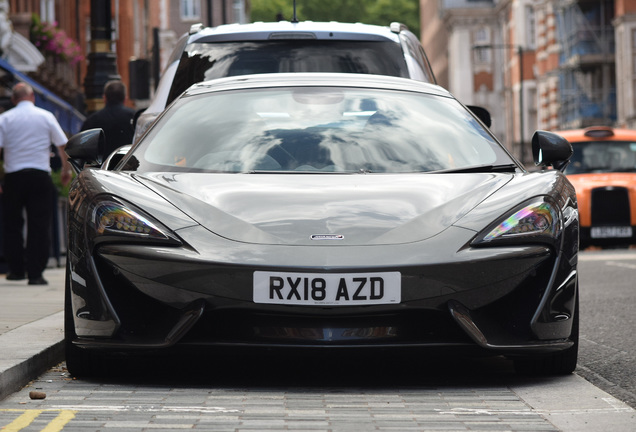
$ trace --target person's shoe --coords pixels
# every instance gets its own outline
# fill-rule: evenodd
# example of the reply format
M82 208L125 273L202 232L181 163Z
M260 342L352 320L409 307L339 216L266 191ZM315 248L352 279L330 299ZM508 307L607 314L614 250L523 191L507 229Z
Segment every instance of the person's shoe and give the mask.
M7 280L13 281L17 281L26 279L25 275L23 274L11 273L11 272L7 274L6 279Z
M38 277L40 278L30 279L29 280L28 284L31 285L48 285L48 281L42 277Z

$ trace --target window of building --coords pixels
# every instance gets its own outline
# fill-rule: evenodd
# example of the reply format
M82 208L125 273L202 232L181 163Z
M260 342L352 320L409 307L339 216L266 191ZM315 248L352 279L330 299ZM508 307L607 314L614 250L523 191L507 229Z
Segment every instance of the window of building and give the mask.
M233 22L241 23L245 23L246 21L246 17L244 11L245 11L245 7L244 0L234 0L232 5L233 11Z
M479 48L475 48L475 61L478 63L490 63L491 59L491 53L492 49L487 47L481 48L478 46L486 46L490 45L490 33L488 27L483 27L476 30L473 35L474 41L474 45Z
M55 4L54 0L40 0L40 19L44 22L52 23L56 21L55 12Z
M186 21L199 20L201 11L201 0L181 0L180 3L181 20Z
M526 22L526 39L525 44L527 49L535 49L536 45L536 20L534 8L533 6L526 6L525 20Z

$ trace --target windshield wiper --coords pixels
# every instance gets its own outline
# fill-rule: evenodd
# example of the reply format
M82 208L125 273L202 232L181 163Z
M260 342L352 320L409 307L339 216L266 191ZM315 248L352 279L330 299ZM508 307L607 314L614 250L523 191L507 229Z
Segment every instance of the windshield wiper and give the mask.
M432 171L428 173L475 173L502 172L516 172L519 167L515 164L508 164L494 165L491 164L487 165L482 165L459 168L448 169L444 170Z
M366 169L360 169L356 171L333 171L311 170L298 170L300 171L292 170L249 170L244 173L251 174L345 174L349 175L354 174L366 174L373 173L373 171Z
M336 171L305 170L298 171L292 170L250 170L243 173L250 174L289 174L293 175L298 174L353 174L352 172ZM353 173L357 173L358 172L353 172Z

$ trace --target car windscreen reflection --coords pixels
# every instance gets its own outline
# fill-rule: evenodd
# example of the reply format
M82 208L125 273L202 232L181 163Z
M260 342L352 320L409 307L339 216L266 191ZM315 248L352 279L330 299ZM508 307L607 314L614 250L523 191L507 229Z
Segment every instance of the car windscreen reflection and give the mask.
M432 95L395 91L315 87L297 87L219 92L183 98L173 106L134 151L141 171L191 171L233 173L283 172L338 173L396 173L440 171L495 164L502 153L498 145L475 119L460 105L452 99Z

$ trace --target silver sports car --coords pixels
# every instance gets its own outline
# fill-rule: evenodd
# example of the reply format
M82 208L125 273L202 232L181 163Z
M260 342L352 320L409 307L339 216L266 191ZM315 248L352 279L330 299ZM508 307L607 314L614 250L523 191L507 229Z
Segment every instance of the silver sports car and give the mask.
M166 109L136 144L109 155L103 154L104 134L99 128L83 132L69 139L66 152L78 173L69 193L69 238L65 313L67 367L76 376L99 373L104 354L139 353L178 347L316 350L341 352L380 349L460 349L470 353L509 356L520 373L569 373L576 367L578 340L577 255L579 222L574 189L562 173L573 150L566 140L548 132L536 131L532 142L537 171L529 172L514 159L472 112L439 86L406 79L368 75L295 73L235 77L195 84Z

